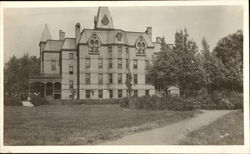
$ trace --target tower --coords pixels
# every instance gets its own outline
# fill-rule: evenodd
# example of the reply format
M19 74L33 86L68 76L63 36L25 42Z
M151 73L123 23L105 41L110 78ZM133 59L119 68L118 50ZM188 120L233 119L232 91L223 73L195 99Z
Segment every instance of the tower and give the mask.
M94 21L95 29L100 29L98 28L103 29L101 28L108 29L114 29L112 17L111 18L110 12L108 7L99 7L98 10L97 16L95 16Z
M40 65L41 63L40 73L43 74L43 55L42 53L44 49L47 42L47 40L51 39L51 36L47 25L46 23L39 43L40 51Z

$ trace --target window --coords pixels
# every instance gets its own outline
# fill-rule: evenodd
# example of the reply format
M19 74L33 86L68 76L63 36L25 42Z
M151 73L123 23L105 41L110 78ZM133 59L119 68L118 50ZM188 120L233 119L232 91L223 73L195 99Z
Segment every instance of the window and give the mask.
M138 60L136 59L135 58L133 62L134 62L133 64L133 68L136 69L138 68Z
M98 52L99 42L98 40L95 40L94 52Z
M134 96L137 97L138 97L138 90L134 90Z
M113 98L113 90L109 90L109 98Z
M122 73L118 73L118 84L122 84Z
M145 95L147 96L151 95L149 93L149 90L145 90Z
M145 84L149 84L150 82L149 81L149 77L146 73L145 76Z
M73 66L69 66L69 74L74 74L74 67Z
M118 68L122 68L122 58L118 58Z
M103 98L103 90L98 90L98 96L99 98Z
M73 89L74 88L73 83L74 85L74 81L73 80L69 80L69 89Z
M129 62L127 58L126 60L126 69L130 68L129 67Z
M122 46L118 46L118 56L121 57L122 55Z
M98 48L100 47L100 43L97 39L96 34L93 34L92 36L93 38L88 42L89 48L89 52L93 52L91 53L95 52L98 52Z
M112 47L108 47L108 54L111 58L112 56Z
M145 54L145 44L146 43L142 42L141 50L141 54Z
M126 55L128 58L129 54L129 49L130 48L126 47Z
M86 98L90 98L90 95L91 91L90 90L86 90Z
M99 84L103 84L103 74L99 73L98 76L98 82Z
M90 84L90 73L86 73L86 84Z
M112 68L112 58L109 58L109 68Z
M98 60L98 68L103 68L103 60L104 59L100 58Z
M122 98L122 90L118 90L118 98Z
M69 53L69 59L74 59L74 53Z
M52 60L51 65L51 70L56 70L56 60Z
M145 54L146 46L146 45L144 41L142 35L141 37L140 35L139 40L136 44L136 50L137 50L136 54Z
M111 73L109 73L109 83L112 84L113 82L113 74Z
M146 71L148 64L149 66L149 61L147 60L145 60L145 69Z
M137 84L138 82L138 78L137 74L134 74L134 84Z
M90 58L86 58L86 68L90 68Z

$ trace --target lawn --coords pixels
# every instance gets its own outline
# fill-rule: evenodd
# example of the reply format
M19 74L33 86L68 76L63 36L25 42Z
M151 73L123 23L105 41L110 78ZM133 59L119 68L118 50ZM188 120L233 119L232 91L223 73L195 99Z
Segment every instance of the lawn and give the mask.
M240 145L244 144L244 133L243 116L243 112L239 110L235 111L233 111L214 122L209 125L203 127L199 129L189 133L181 142L181 144L186 145Z
M29 108L30 107L12 106L4 106L4 145L89 145L93 145L117 138L140 131L147 130L162 126L188 118L192 117L196 111L156 111L132 110L119 107L119 105L46 105Z

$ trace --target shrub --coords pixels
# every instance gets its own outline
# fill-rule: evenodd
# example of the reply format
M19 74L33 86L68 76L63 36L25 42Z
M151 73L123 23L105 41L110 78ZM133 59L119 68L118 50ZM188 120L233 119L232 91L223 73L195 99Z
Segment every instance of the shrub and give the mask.
M156 96L144 96L142 97L131 97L124 99L121 101L120 102L120 106L122 107L126 107L131 109L146 110L167 110L165 109L172 110L183 111L188 110L192 110L194 109L192 100L187 100L177 97L166 97L160 98Z
M50 104L49 101L42 97L38 96L31 96L31 98L30 102L35 106L43 105L47 105Z
M201 109L242 109L243 107L243 95L239 93L232 91L216 91L218 90L212 92L214 93L210 94L212 95L204 94L196 98L196 101L198 105L199 105Z
M9 106L22 106L22 102L21 99L18 98L13 96L4 96L4 105Z
M120 100L119 99L119 103L121 107L125 107L128 108L129 106L129 99L126 97L124 98Z
M160 98L156 96L131 97L122 99L119 103L121 107L125 107L133 109L154 110L172 110L181 111L199 109L242 109L243 107L243 95L239 93L235 92L227 91L214 91L210 96L206 93L202 93L201 95L194 97L185 98L179 97L164 97Z
M68 99L69 100L64 99L62 100L55 100L51 101L53 105L54 104L69 105L75 105L86 104L91 105L106 104L119 104L119 101L122 99L72 99L74 100Z

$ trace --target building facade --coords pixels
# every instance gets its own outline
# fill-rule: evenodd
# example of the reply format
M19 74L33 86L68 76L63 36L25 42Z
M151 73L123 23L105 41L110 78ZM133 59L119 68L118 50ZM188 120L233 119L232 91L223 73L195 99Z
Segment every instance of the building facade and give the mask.
M152 27L147 27L145 32L132 32L114 28L112 19L108 7L99 7L97 14L94 18L94 29L82 29L80 24L76 22L75 29L75 38L67 38L62 30L59 31L59 40L52 40L47 24L45 27L39 44L40 48L41 70L41 74L38 76L30 76L29 80L30 86L30 91L32 88L32 84L39 83L41 88L41 95L49 99L70 99L74 98L81 99L92 98L96 99L109 98L121 98L127 96L128 92L126 84L126 79L131 73L132 79L132 95L138 96L149 95L153 95L155 92L154 86L150 85L147 81L146 74L146 65L152 61L154 54L160 51L161 43L161 39L157 38L155 42L152 41Z

